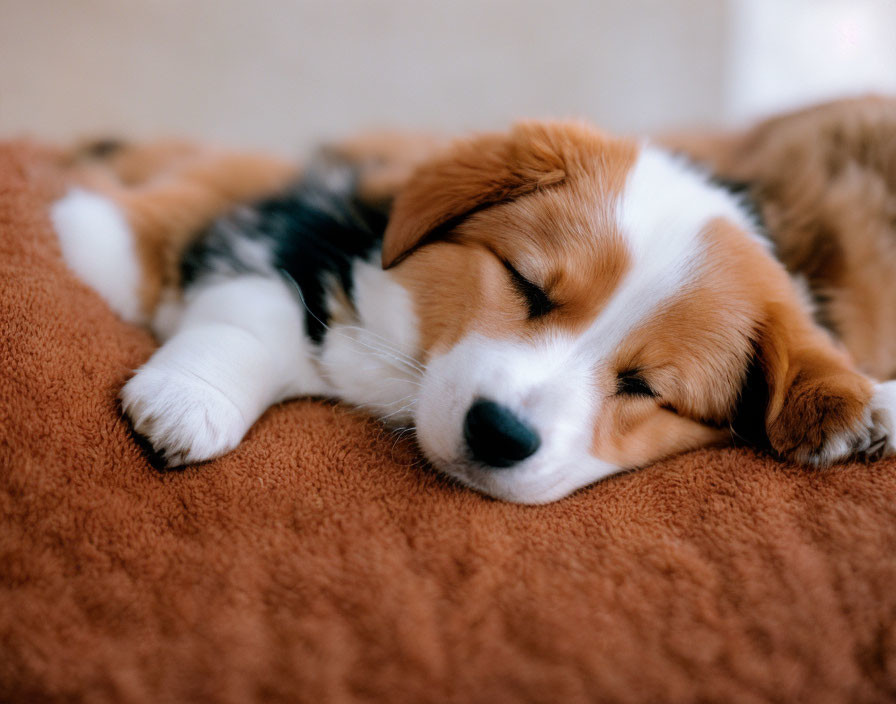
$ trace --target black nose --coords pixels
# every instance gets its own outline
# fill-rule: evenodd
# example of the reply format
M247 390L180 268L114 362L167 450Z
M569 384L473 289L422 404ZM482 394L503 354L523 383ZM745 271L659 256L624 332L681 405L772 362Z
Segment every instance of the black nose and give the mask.
M525 459L535 453L540 445L540 439L536 432L518 418L508 409L492 401L479 399L472 404L466 416L464 426L464 437L475 459L492 467L509 467Z

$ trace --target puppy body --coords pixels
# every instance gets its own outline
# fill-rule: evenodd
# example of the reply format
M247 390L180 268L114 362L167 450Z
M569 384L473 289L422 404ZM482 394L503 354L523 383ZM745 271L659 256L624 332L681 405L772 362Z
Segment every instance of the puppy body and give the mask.
M303 180L278 196L222 217L190 244L181 245L178 272L136 288L155 292L162 305L145 306L163 345L122 391L123 404L135 427L173 464L207 460L232 449L268 405L302 394L334 396L369 409L385 421L415 427L422 451L436 466L470 486L503 499L534 503L553 500L616 471L638 467L672 453L729 440L733 430L802 463L826 464L854 454L892 452L894 394L890 385L873 382L819 324L741 199L668 150L568 123L524 123L510 132L417 149L397 164L357 152L310 167ZM761 171L741 172L737 151L749 138L701 144L679 138L672 147L708 164L723 178L745 181L773 232L777 226ZM55 205L54 216L62 241L76 242L84 227L83 193L77 192ZM107 193L105 227L121 235L123 222L134 224L134 194ZM393 204L372 186L383 162L400 190ZM76 268L102 293L98 272ZM136 243L144 238L139 225L129 233ZM104 293L118 300L121 285ZM887 126L896 135L896 117Z

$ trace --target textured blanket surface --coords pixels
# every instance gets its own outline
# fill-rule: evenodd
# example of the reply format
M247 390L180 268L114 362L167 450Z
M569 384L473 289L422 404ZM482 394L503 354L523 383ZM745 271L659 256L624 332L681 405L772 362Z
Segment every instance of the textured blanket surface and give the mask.
M800 470L743 449L701 451L606 481L550 506L524 507L496 502L443 480L422 464L412 445L350 409L320 401L295 401L269 410L235 453L210 464L164 474L152 468L121 415L115 397L124 380L155 348L150 334L120 322L101 300L67 271L46 214L51 185L39 149L14 143L0 153L0 701L230 701L492 702L887 701L896 697L896 463L856 464L824 471Z

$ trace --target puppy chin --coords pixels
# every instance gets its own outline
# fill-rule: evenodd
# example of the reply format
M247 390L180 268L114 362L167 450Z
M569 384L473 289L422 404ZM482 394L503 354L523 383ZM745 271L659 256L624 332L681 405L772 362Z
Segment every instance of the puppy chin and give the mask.
M550 503L566 497L578 490L612 474L619 472L621 468L589 457L580 463L550 467L550 473L541 473L536 469L530 474L524 467L508 470L477 470L477 474L481 476L481 486L470 482L470 486L497 499L515 503L533 505Z
M509 502L533 505L549 503L563 498L600 479L623 470L621 467L587 456L563 463L557 462L555 457L537 455L511 468L495 468L482 466L465 458L461 447L453 459L440 454L436 455L428 451L425 434L421 437L418 430L418 440L424 453L437 469L468 487L493 498Z

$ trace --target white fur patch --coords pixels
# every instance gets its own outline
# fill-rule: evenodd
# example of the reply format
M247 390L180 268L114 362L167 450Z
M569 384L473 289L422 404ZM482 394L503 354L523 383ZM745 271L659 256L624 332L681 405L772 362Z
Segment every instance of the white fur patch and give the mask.
M305 335L303 317L289 286L280 279L253 275L209 283L190 290L171 336L125 386L121 394L123 406L136 428L172 466L211 459L232 450L259 416L273 403L299 395L330 394L330 389L320 377L312 358L311 343Z
M336 323L327 331L319 356L304 327L305 315L297 293L278 275L245 275L232 278L213 277L186 292L182 301L170 294L159 308L153 326L165 343L124 387L120 398L138 433L144 435L171 466L208 460L232 450L267 407L281 400L304 395L335 396L370 409L388 422L407 423L415 404L422 368L416 360L417 324L408 293L376 265L358 261L354 271L354 288L357 298L358 324Z
M682 245L695 240L708 221L717 218L725 218L755 236L753 224L740 205L738 199L727 191L710 183L705 175L686 161L656 147L647 144L642 147L619 202L618 219L625 230L630 244L636 252L644 252L648 250L682 252Z
M138 293L141 273L136 253L133 234L124 214L111 200L91 192L76 188L51 206L51 218L57 233L63 255L69 268L97 292L120 317L129 322L139 322L143 319Z
M418 441L428 458L439 468L463 482L494 497L521 503L541 503L559 499L573 491L619 470L617 466L597 459L590 454L593 412L599 401L593 388L593 356L573 338L548 336L535 343L512 340L494 340L478 334L470 334L446 353L431 360L427 367L416 416ZM463 427L467 411L477 397L496 401L538 432L542 444L535 454L512 468L496 469L484 468L466 461Z
M707 223L718 217L725 217L741 224L746 224L735 203L718 189L710 187L699 173L690 169L686 163L652 147L643 147L617 204L616 220L631 258L630 268L603 310L583 337L583 343L598 347L600 357L609 357L626 336L657 311L661 304L680 294L690 282L698 276L703 259L702 233Z
M246 416L222 377L215 371L229 365L214 357L214 351L204 344L202 339L181 338L176 345L166 346L143 367L123 388L121 394L122 404L136 431L149 440L155 450L161 453L168 467L209 460L234 449L242 439L255 418ZM229 336L219 333L216 339L227 344L246 343L235 335Z
M353 296L358 316L358 325L333 323L326 335L320 357L322 370L334 392L340 398L368 409L390 424L404 424L411 420L419 392L422 367L417 360L418 326L411 299L406 290L377 265L358 260L353 266L354 288Z
M420 443L426 455L440 468L464 482L495 497L528 504L555 500L616 471L632 468L613 465L590 455L594 426L608 392L596 388L594 372L611 363L616 350L625 337L661 309L662 304L680 294L699 275L704 258L704 232L708 222L722 217L740 226L752 237L751 224L732 196L708 183L704 176L685 163L647 145L641 151L618 202L615 216L631 258L631 267L592 325L576 338L547 332L537 339L521 335L518 339L494 340L481 333L468 335L449 351L432 359L426 369L415 419ZM500 403L537 432L542 442L537 452L511 468L491 469L469 461L462 430L468 408L479 397Z

